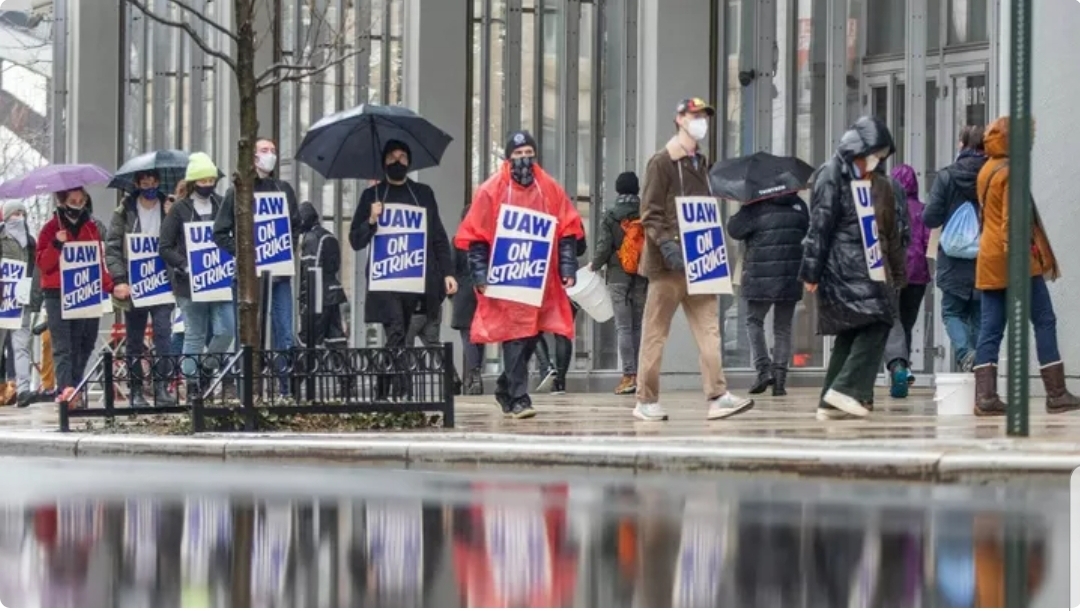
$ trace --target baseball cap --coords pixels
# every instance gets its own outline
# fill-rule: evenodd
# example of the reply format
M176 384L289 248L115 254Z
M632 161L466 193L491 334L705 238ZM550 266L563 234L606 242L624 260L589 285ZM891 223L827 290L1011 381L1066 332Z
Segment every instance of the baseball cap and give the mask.
M680 114L698 112L704 112L711 117L715 115L715 109L702 98L695 97L682 100L678 105L676 110L676 114Z

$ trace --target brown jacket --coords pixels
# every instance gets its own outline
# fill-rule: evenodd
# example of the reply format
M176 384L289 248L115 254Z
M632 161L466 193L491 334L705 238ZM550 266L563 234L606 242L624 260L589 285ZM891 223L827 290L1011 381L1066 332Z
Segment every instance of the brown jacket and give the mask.
M984 141L985 149L989 159L978 174L977 191L982 217L982 230L978 257L976 263L976 288L980 290L1003 290L1008 286L1009 178L1009 116L998 118L987 130ZM1030 250L1030 276L1044 276L1049 280L1055 280L1061 276L1056 259L1036 207L1032 201L1033 222L1031 243L1021 246Z
M675 198L683 196L701 196L710 194L708 178L708 159L699 153L696 168L692 159L674 136L668 143L649 160L645 174L640 217L646 233L646 241L641 263L642 273L649 279L666 271L659 246L663 242L671 240L678 242L680 237Z

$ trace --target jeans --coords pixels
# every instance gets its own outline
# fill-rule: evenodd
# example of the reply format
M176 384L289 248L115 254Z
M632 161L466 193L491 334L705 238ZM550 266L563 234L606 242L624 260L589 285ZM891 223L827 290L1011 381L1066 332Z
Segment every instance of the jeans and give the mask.
M131 384L134 389L142 386L144 377L143 358L145 351L144 337L148 319L152 320L152 341L155 355L160 357L170 353L173 305L169 304L140 308L132 308L125 313L126 335L126 353ZM172 375L171 368L166 360L162 360L157 368L153 377L160 381L169 379Z
M271 348L275 351L288 351L293 345L294 326L293 313L293 297L290 280L274 278L272 282L270 309L269 313L271 321Z
M898 365L905 367L910 367L910 358L913 328L917 320L922 307L927 285L909 285L899 292L899 300L898 315L894 323L887 340L885 354L885 362L889 370Z
M544 333L536 337L537 341L534 350L539 371L543 375L550 371L555 371L557 376L564 379L569 369L573 351L573 344L572 340L563 336L553 334L555 346L555 357L553 362L550 355L550 350Z
M528 364L536 347L537 337L525 338L502 343L503 371L496 382L496 394L508 398L510 403L525 401L531 405L531 400L528 394L529 386L528 387L529 377Z
M32 359L31 348L30 314L28 308L24 308L22 319L22 328L14 330L0 330L0 344L6 343L6 336L11 336L12 354L17 393L30 392Z
M981 298L978 293L969 298L963 297L947 292L942 293L942 316L946 332L949 338L956 363L961 363L967 355L973 352L977 344L981 319Z
M837 334L833 345L822 393L822 397L830 389L866 403L872 403L874 385L883 356L888 335L892 326L884 323L874 323L869 325Z
M44 304L48 318L48 325L51 337L56 374L57 391L62 391L67 388L74 387L80 382L96 343L100 318L66 320L62 319L61 301L59 297L45 297Z
M186 357L193 357L183 359L182 368L184 375L191 380L198 375L196 364L205 347L210 354L227 353L235 337L236 322L234 304L227 302L194 302L189 298L177 297L178 304L183 312L185 323L184 348L183 352ZM207 329L211 330L207 341Z
M753 300L744 300L747 317L747 332L750 345L752 362L755 368L760 371L766 371L772 368L785 371L788 369L792 354L792 327L797 301L774 302ZM765 332L765 318L771 308L773 312L773 324L774 346L773 355L770 359Z
M183 354L183 350L185 338L185 334L181 332L182 333L173 333L170 338L170 354L179 356Z
M624 375L637 375L638 359L641 341L641 334L648 283L644 278L635 276L630 283L613 283L608 286L612 300L619 357Z
M1040 367L1056 363L1061 360L1056 337L1056 317L1046 282L1042 275L1031 278L1031 291L1030 318L1035 334L1036 352ZM982 313L975 359L975 366L997 364L1001 345L1005 333L1007 321L1006 300L1006 290L982 291Z
M430 348L442 347L441 336L442 308L438 308L434 314L426 313L416 313L410 319L406 332L405 345L410 347L415 345L415 340L419 338L423 346Z
M484 358L484 344L473 344L470 339L471 330L463 328L460 332L464 355L464 363L465 371L469 372L482 369Z

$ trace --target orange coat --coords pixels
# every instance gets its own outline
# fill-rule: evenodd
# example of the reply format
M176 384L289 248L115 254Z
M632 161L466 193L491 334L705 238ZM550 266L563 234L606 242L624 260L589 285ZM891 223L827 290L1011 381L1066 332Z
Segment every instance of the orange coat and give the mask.
M984 139L985 149L989 159L978 174L977 189L982 219L982 229L979 252L976 264L976 288L980 290L1005 290L1008 284L1009 180L1009 116L998 118L988 129ZM1037 210L1033 205L1032 243L1023 246L1030 250L1030 276L1044 276L1049 280L1056 280L1060 275L1056 259Z

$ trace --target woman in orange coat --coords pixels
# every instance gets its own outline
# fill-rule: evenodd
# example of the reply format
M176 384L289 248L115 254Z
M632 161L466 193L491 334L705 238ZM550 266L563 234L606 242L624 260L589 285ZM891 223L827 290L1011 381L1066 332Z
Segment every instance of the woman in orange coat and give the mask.
M1006 327L1006 290L1008 285L1009 183L1009 116L998 118L989 128L984 138L985 150L989 160L980 171L977 182L977 191L982 214L982 231L976 267L976 288L982 292L981 302L982 312L975 362L976 386L975 415L1003 415L1006 407L997 394L997 369L1000 347ZM1036 350L1047 395L1046 410L1053 414L1080 409L1080 399L1068 392L1065 383L1065 372L1057 344L1056 318L1046 281L1059 279L1060 273L1056 259L1037 209L1032 200L1033 225L1030 243L1017 246L1030 249L1031 300L1030 316L1035 335Z

